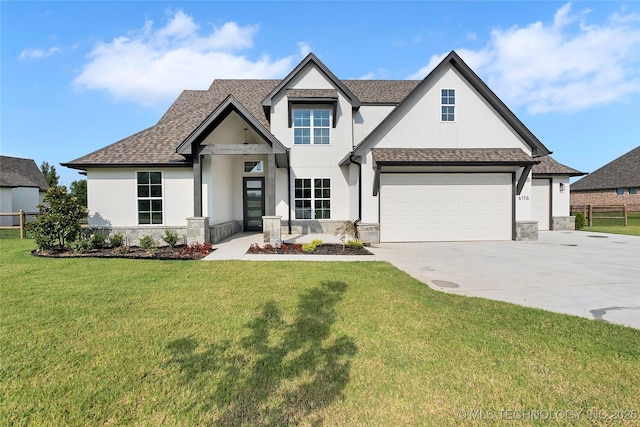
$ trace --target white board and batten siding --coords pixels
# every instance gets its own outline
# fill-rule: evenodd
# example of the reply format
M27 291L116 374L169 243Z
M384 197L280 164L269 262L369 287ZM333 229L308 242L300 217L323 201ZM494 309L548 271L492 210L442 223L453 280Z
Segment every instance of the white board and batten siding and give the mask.
M380 194L380 238L382 242L441 241L506 240L512 240L513 214L513 186L511 173L454 173L444 174L430 173L428 174L382 174Z

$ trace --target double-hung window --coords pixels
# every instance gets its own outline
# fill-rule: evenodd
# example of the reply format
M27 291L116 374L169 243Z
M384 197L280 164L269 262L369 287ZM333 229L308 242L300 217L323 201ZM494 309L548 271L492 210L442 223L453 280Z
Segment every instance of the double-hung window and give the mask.
M330 213L331 199L330 179L326 178L295 178L295 219L331 219Z
M138 224L142 225L151 224L163 224L163 205L162 172L137 172L137 194L138 216Z
M455 122L455 89L441 89L441 122Z
M293 117L294 145L325 145L330 144L331 109L295 109L292 111Z

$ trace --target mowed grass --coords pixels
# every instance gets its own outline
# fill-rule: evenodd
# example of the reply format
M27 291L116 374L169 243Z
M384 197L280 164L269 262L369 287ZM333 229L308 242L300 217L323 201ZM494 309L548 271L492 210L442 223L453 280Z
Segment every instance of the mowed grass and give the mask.
M618 234L623 234L640 236L640 212L627 213L627 226L624 226L624 219L599 219L595 213L592 227L587 226L583 228L584 231L595 232L600 232ZM601 216L612 214L598 214Z
M1 310L0 363L0 418L4 425L168 425L324 425L328 426L489 425L519 414L541 414L542 420L529 419L522 424L549 425L549 410L563 425L637 425L640 390L640 330L491 301L436 292L386 263L292 262L228 262L74 259L44 259L30 256L33 241L0 238ZM620 410L629 411L620 422L609 418Z

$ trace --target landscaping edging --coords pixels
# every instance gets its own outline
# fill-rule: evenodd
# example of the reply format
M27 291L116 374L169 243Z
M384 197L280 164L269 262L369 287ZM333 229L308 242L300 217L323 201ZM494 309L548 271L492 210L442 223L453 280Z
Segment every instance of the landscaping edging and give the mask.
M150 252L136 246L129 247L125 249L115 248L94 249L82 252L75 252L71 250L49 250L41 251L36 249L30 252L33 256L55 258L102 258L111 259L115 258L132 259L175 260L201 260L216 249L212 248L207 252L202 252L189 250L189 246L183 245L173 247L165 246L156 248L154 251Z

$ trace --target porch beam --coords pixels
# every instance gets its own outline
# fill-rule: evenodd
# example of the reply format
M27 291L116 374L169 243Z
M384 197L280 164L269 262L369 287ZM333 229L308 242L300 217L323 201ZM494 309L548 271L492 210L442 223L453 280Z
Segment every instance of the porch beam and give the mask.
M275 216L276 193L275 195L276 181L276 167L275 156L272 152L267 155L267 171L265 183L265 216Z
M200 148L199 144L195 144L192 148L193 156L192 164L193 164L194 205L193 214L194 217L202 217L202 180L201 159Z
M200 152L201 155L241 155L246 154L261 155L278 153L271 146L264 144L213 144L203 146Z

